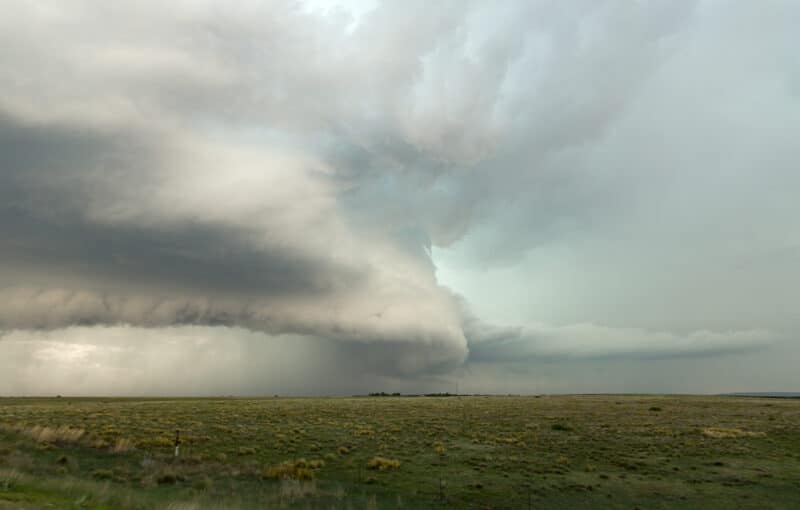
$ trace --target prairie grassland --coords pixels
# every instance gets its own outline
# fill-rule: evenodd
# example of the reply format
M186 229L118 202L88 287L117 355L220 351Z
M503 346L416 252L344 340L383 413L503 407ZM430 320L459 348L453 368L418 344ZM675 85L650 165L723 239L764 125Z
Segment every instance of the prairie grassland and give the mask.
M431 508L800 508L800 400L720 397L655 396L546 396L538 397L446 397L206 399L0 399L0 508ZM174 457L175 431L180 429L180 456Z

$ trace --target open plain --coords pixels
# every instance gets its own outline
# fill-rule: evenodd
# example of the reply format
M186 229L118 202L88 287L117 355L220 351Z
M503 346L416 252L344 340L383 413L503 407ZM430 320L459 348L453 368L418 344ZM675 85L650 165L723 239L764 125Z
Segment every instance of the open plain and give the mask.
M118 399L92 398L0 399L0 508L430 508L800 508L800 400L767 398L609 395L605 396L299 398L231 399ZM180 430L180 455L174 456L175 431Z

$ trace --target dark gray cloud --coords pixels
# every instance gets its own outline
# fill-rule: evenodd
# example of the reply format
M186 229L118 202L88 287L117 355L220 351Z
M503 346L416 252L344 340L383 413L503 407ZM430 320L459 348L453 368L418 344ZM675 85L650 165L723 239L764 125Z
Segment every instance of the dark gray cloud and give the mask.
M337 182L321 172L322 162L244 146L232 150L218 141L187 142L178 135L165 139L163 133L91 128L72 130L66 126L6 120L2 125L2 197L3 257L0 322L5 328L58 328L76 324L129 324L154 328L182 324L241 326L274 333L312 334L345 342L384 342L387 350L407 349L387 371L424 371L464 359L465 345L448 293L436 286L429 259L397 247L380 233L357 235L340 219L336 204Z
M0 121L0 166L4 185L0 193L0 226L6 235L0 242L6 260L15 267L41 268L52 264L54 272L41 275L37 285L54 284L62 276L100 283L104 281L131 282L154 287L176 287L198 292L237 291L247 294L323 294L347 284L357 285L362 274L317 254L301 254L275 245L259 245L252 239L261 234L247 225L229 225L203 219L200 215L161 225L132 222L113 223L87 217L87 204L100 201L105 208L122 207L136 209L136 200L146 204L149 196L158 193L158 171L166 165L157 139L136 133L73 132L61 127L32 126ZM13 283L14 275L6 274L5 278ZM58 268L64 268L65 275L58 275Z
M651 360L753 354L800 331L789 304L797 301L798 221L795 127L800 116L794 22L800 10L790 2L727 5L712 1L682 2L419 2L363 4L359 2L185 3L166 7L149 2L114 4L90 1L62 4L11 2L15 17L0 21L0 329L7 332L0 342L24 366L57 364L65 377L92 352L103 353L96 365L135 370L162 340L193 348L187 336L215 338L234 352L254 348L251 356L231 358L230 367L275 355L274 345L292 346L298 370L325 373L302 391L327 385L336 373L359 372L336 389L343 392L384 377L408 388L439 384L465 365L512 365L521 360ZM239 379L219 381L233 392L260 392L256 366ZM330 358L330 370L308 362L313 357ZM81 392L107 379L86 377Z

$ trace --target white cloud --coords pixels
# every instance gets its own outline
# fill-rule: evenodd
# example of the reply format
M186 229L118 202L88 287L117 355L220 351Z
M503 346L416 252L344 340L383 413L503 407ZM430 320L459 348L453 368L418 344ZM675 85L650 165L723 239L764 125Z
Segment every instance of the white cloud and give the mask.
M471 350L470 359L479 362L522 362L535 359L586 359L599 358L622 359L656 359L724 354L734 352L759 350L767 347L776 340L774 334L764 330L755 330L722 332L702 330L681 334L632 328L613 328L592 324L577 324L562 326L552 326L541 324L532 324L518 328L501 328L472 322L467 327Z

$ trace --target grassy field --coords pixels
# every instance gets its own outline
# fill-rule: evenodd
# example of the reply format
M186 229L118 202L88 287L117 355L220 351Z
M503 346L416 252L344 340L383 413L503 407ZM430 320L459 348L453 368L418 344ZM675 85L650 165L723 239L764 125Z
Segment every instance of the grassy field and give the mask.
M800 400L726 397L618 396L544 396L540 397L411 397L307 399L0 399L0 508L438 508L687 508L800 508ZM181 430L180 456L174 457L175 429Z

